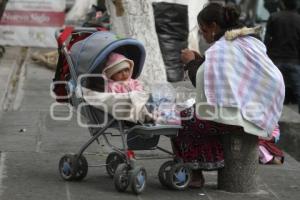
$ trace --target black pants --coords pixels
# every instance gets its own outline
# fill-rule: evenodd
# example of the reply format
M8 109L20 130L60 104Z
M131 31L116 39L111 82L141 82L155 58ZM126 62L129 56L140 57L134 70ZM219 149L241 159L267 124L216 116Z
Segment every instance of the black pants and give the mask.
M296 104L298 104L298 111L300 114L300 65L288 63L276 63L277 67L278 67L282 74L284 79L286 92L285 95L285 99L284 103L287 104L291 103Z

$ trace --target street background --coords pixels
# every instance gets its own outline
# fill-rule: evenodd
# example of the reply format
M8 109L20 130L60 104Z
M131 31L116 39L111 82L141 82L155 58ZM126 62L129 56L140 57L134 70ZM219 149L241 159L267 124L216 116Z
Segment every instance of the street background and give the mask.
M227 200L232 199L283 199L300 199L300 163L287 154L284 165L260 165L258 178L259 192L249 194L237 194L224 192L217 189L217 175L215 171L205 173L206 182L203 189L189 189L185 191L175 191L169 190L160 185L157 175L159 167L165 160L154 160L138 161L146 168L148 175L148 185L146 191L140 196L133 195L129 190L125 193L120 193L115 190L112 179L107 175L104 167L90 167L87 177L82 182L66 182L61 179L58 170L58 160L66 153L76 153L79 149L90 137L88 130L78 126L75 116L71 121L56 121L50 118L50 106L54 101L49 94L51 80L53 76L53 71L33 62L28 55L37 49L27 49L16 47L9 47L5 55L0 62L1 86L8 85L8 89L1 88L1 96L6 95L5 101L2 107L8 110L1 110L0 127L0 200L22 200L26 199L37 200L44 199L55 200L78 200L83 199L88 200L101 199L209 199ZM90 165L97 165L105 162L108 149L94 143L85 154ZM145 152L138 152L138 156L163 155L157 151L147 151ZM161 137L160 145L170 149L169 139ZM190 87L188 82L176 83L175 87L179 88ZM289 107L285 118L297 116ZM68 112L61 109L59 113L63 116ZM118 142L117 137L112 140Z

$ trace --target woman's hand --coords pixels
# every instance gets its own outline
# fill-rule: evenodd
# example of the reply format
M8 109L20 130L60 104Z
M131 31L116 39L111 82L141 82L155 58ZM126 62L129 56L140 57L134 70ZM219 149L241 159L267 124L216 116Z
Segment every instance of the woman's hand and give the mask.
M194 52L195 51L193 51L189 49L183 49L181 52L181 62L182 60L183 64L186 64L190 62L191 61L196 59Z

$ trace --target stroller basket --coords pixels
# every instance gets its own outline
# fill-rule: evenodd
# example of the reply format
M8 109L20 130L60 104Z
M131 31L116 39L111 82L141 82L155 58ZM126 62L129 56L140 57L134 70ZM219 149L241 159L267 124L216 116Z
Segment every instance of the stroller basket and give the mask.
M160 135L169 136L174 136L174 133L177 133L177 131L180 127L181 126L160 125L161 126L146 125L140 126L142 125L137 125L129 129L127 137L127 144L129 149L132 150L149 150L153 149L157 146L159 141Z

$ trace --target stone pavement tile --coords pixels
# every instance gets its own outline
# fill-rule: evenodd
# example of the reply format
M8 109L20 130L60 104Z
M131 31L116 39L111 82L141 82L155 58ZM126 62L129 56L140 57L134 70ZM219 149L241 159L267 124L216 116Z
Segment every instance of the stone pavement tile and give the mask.
M52 200L54 199L59 200L68 199L66 191L66 183L62 182L57 172L57 162L54 161L58 159L58 156L54 154L46 154L27 152L5 152L5 177L2 181L2 183L5 187L2 192L1 199L5 199L22 200L27 199L36 200L40 199L47 200Z
M284 106L284 107L280 121L281 122L293 123L297 123L300 124L300 114L296 111L298 111L298 109L297 105L290 105L288 106Z
M120 193L115 190L112 179L109 178L104 167L90 167L86 178L80 182L66 182L61 180L57 169L59 160L63 153L57 153L45 152L41 153L29 152L5 152L5 177L3 181L5 188L1 197L4 199L26 199L37 200L42 198L46 199L85 199L90 200L99 199L134 199L138 197L131 193L130 188L124 193ZM250 200L254 199L261 200L274 200L272 199L282 200L289 199L294 200L299 199L299 166L293 164L293 161L287 158L287 165L277 166L272 165L266 166L260 165L259 170L258 184L260 190L256 193L243 194L220 191L216 189L217 175L215 171L204 173L206 180L204 188L200 189L188 189L185 191L176 191L167 189L160 185L157 175L159 167L167 160L139 160L136 165L145 166L148 176L146 191L137 199L149 200L147 199L178 200L182 199L197 200L227 200L231 199L236 200ZM94 166L105 163L105 156L89 155L85 155L89 164Z

